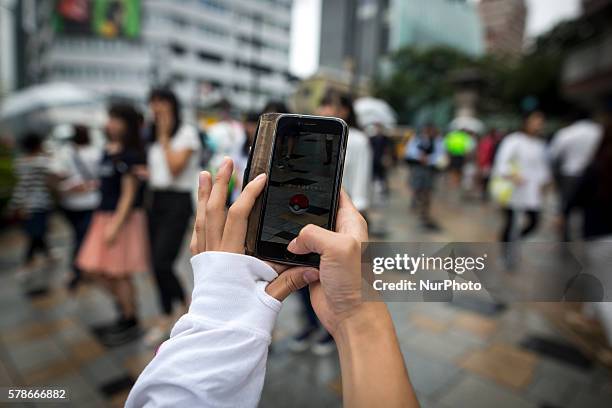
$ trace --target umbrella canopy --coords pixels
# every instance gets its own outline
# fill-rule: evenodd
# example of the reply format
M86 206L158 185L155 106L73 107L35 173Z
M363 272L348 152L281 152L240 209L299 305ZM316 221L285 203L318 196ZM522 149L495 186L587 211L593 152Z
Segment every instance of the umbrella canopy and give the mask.
M89 104L101 102L103 98L99 94L68 83L47 83L49 84L36 85L12 94L4 99L0 107L0 120L6 120L48 108L55 108L64 106Z
M383 100L370 97L365 97L358 99L355 103L355 111L357 116L357 120L360 126L364 128L372 125L379 124L389 128L393 127L397 124L396 114L392 108Z
M460 116L452 120L449 125L450 130L466 130L472 132L476 134L482 134L485 128L484 123L478 119L473 117L464 116Z

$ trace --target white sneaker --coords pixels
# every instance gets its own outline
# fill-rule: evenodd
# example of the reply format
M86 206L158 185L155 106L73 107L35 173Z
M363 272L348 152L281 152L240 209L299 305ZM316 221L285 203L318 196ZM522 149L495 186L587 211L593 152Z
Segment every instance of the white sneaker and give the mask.
M169 330L164 328L159 325L157 325L148 330L143 340L145 346L153 348L159 346L163 342L169 338Z
M300 332L292 338L288 345L289 350L297 353L306 351L310 348L314 338L318 331L317 327L307 327Z
M328 332L324 332L314 343L311 347L312 353L318 356L325 356L333 353L336 349L335 341Z

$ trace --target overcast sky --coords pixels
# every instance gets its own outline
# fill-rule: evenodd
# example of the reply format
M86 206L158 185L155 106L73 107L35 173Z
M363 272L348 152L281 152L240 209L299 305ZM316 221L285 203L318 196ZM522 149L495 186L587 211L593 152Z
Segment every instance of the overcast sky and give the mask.
M307 76L312 74L316 71L318 64L320 21L320 10L321 0L294 0L292 28L292 41L290 67L292 72L299 76ZM526 0L529 10L527 26L527 36L533 37L553 27L559 21L576 16L580 11L580 0Z

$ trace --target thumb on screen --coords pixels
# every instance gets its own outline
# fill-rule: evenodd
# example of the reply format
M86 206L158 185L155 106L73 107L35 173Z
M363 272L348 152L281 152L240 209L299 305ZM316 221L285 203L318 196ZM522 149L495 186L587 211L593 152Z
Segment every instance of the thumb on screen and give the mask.
M269 295L280 301L282 301L292 293L307 286L309 283L317 281L319 278L319 273L316 268L308 267L295 267L289 269L282 273L266 287L265 291Z
M309 224L304 227L296 238L288 244L287 250L295 254L304 254L313 253L322 254L324 250L333 240L335 234L334 233L319 226Z

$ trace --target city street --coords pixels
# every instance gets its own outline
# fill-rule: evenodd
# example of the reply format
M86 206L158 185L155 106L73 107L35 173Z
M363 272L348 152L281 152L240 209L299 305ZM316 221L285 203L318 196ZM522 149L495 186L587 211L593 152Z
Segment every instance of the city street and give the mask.
M479 302L461 304L396 302L389 304L411 379L423 407L495 407L499 408L544 407L609 407L612 400L612 383L609 371L584 356L567 342L562 334L544 315L545 305L526 304L502 305ZM88 327L114 319L114 306L109 297L92 285L83 286L75 296L69 296L62 286L66 276L69 238L68 230L59 216L52 223L50 243L59 260L53 267L43 268L24 283L16 279L17 266L22 256L24 242L18 230L7 230L0 238L0 381L3 386L48 386L67 390L71 406L122 406L135 379L155 353L139 341L113 348L105 348ZM309 353L294 354L288 350L289 338L300 329L300 302L296 295L286 300L280 315L270 351L265 385L260 407L341 406L341 381L336 353L320 358ZM411 242L493 241L497 236L500 220L495 207L475 201L461 201L457 192L446 188L446 180L438 180L438 192L434 200L433 215L443 229L436 233L422 233L418 218L411 210L404 166L392 174L390 202L370 215L371 229L387 229L386 241ZM140 318L146 328L159 313L152 277L142 273L137 279ZM193 287L186 242L179 261L181 278L187 287ZM546 240L554 238L549 212L544 218L543 228L533 240ZM46 408L54 404L40 403Z

